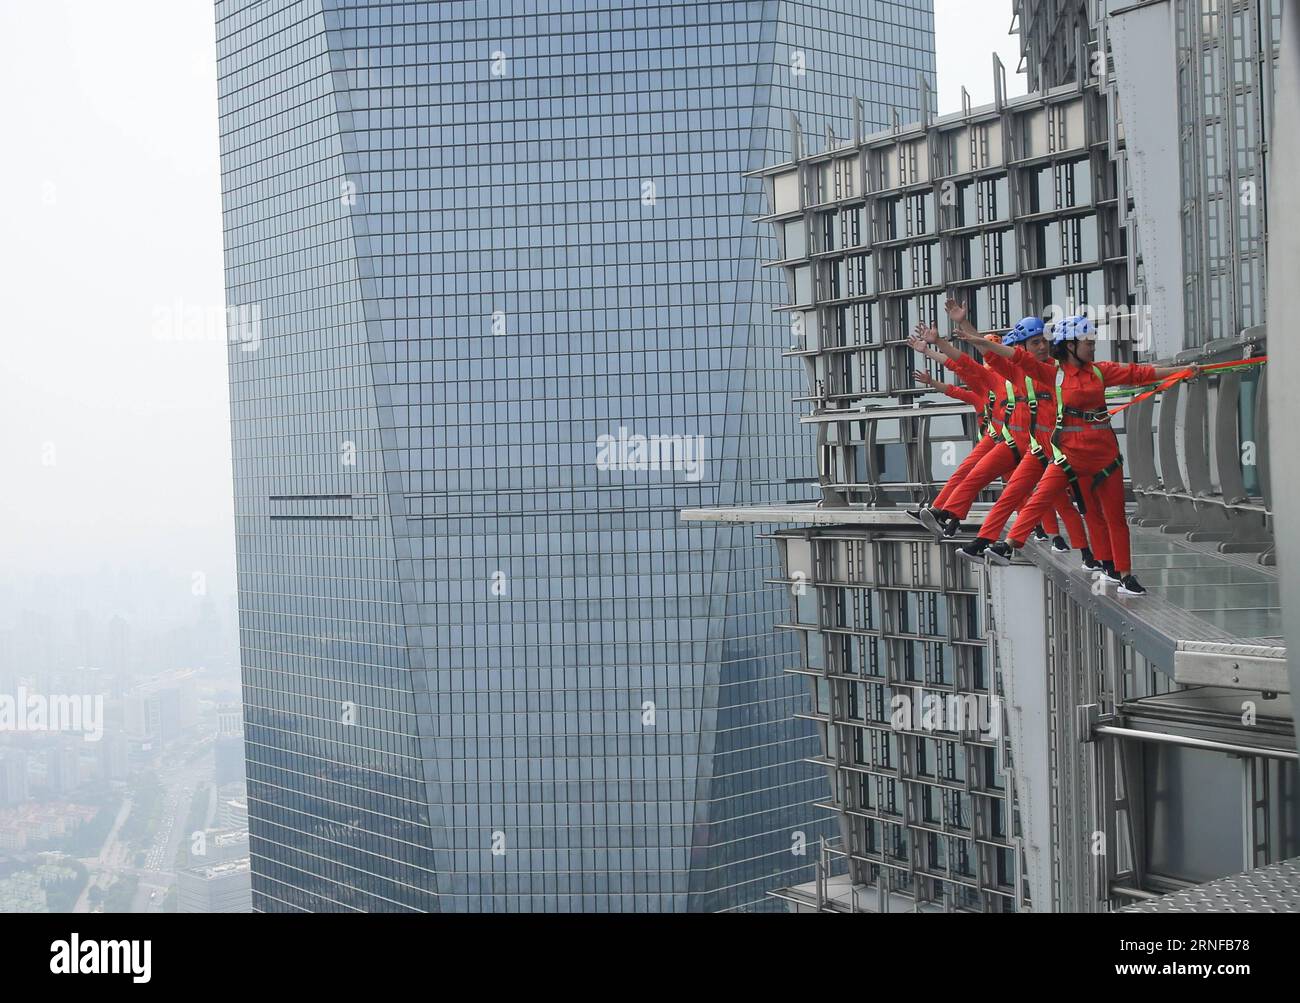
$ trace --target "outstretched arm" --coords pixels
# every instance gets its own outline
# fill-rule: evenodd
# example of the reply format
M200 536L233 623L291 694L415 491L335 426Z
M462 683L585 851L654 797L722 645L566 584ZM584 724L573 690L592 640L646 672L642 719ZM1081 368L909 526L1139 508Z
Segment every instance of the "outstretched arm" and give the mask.
M987 340L969 321L967 307L950 298L945 303L945 311L954 325L954 337L967 342L982 352L989 353L1008 359L1014 355L1014 349L1005 347L996 342Z
M1057 374L1057 368L1054 362L1043 362L1020 346L1015 346L1013 364L1023 373L1032 377L1035 381L1049 385L1054 384Z
M932 349L927 342L915 334L908 338L907 343L911 348L927 358L942 365L948 361L946 356Z
M953 298L949 297L945 302L944 309L953 326L955 336L962 337L966 340L964 335L979 334L969 320L968 307Z
M922 351L918 344L925 346L940 353L950 360L954 360L960 356L961 352L947 341L939 338L937 328L927 326L923 322L917 324L914 333L909 339L909 343L917 350Z
M1165 379L1176 375L1187 374L1192 378L1200 374L1201 369L1198 365L1192 364L1185 366L1158 367L1142 364L1124 364L1109 362L1099 362L1095 365L1101 370L1104 382L1107 386L1116 385L1132 385L1137 386Z
M978 411L982 408L985 402L982 396L967 388L944 383L941 388L942 392L948 397L966 403Z
M907 341L917 351L936 361L940 362L948 369L952 371L971 388L977 392L987 392L991 387L993 379L989 371L977 361L977 357L962 352L938 337L937 329L918 324L915 332ZM942 355L935 348L942 350Z
M982 396L974 391L966 388L949 384L920 371L914 371L913 376L916 381L933 389L939 390L947 396L970 405L978 410L983 404Z
M1007 359L997 354L990 352L986 360L988 369L1004 380L1013 380L1017 382L1022 382L1022 374L1017 370L1015 358Z
M1153 367L1155 378L1161 380L1182 373L1191 371L1187 378L1190 379L1198 377L1202 371L1200 366L1196 364L1188 364L1187 366L1159 367Z
M955 336L976 348L983 353L990 353L1010 360L1015 354L1015 348L1005 346L998 342L988 340L972 327L968 330L958 329Z

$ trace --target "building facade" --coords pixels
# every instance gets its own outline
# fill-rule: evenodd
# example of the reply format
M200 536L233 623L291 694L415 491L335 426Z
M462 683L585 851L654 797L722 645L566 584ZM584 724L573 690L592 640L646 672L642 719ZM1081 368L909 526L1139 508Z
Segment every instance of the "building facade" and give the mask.
M245 913L249 911L250 895L250 868L247 858L180 870L176 875L177 913Z
M911 377L921 362L904 341L916 323L939 324L946 296L960 297L981 329L1006 329L1027 314L1047 314L1068 304L1124 307L1108 319L1118 336L1106 345L1117 356L1132 353L1128 277L1117 180L1107 150L1104 97L1097 91L1070 87L1008 100L1000 73L994 105L914 122L813 152L763 171L787 294L786 308L798 337L788 355L802 360L818 453L823 521L838 525L782 529L774 534L793 591L793 620L814 702L810 716L823 730L844 859L859 889L871 890L855 907L1008 911L1025 901L1011 795L1014 775L988 636L982 578L948 546L939 546L899 509L929 496L970 450L975 417L969 408L938 400Z
M1193 0L1129 4L1079 0L1028 0L1012 4L1032 93L1008 100L998 64L993 104L816 147L795 124L784 160L761 169L794 338L788 356L802 361L822 498L820 505L728 507L686 513L687 523L785 522L775 534L802 658L812 704L805 713L822 731L839 837L823 848L815 881L778 892L795 910L1087 911L1159 906L1160 894L1275 863L1300 851L1300 781L1272 532L1266 366L1222 373L1173 388L1116 419L1133 496L1134 567L1154 595L1126 604L1083 573L1076 558L1030 546L1010 569L965 565L900 511L929 498L966 453L975 415L911 382L918 359L903 341L917 321L941 324L943 297L957 295L983 330L1006 328L1023 316L1090 312L1100 327L1099 358L1234 362L1264 351L1264 237L1268 231L1267 144L1281 5Z
M813 469L791 406L796 377L778 359L789 333L769 312L782 298L768 233L751 221L762 211L762 185L741 175L775 159L791 112L816 132L846 137L854 127L842 95L856 96L870 129L928 98L918 79L933 76L933 19L929 2L435 3L219 0L216 6L235 488L253 897L255 910L669 911L771 908L766 890L810 874L811 847L832 823L811 805L826 792L815 728L794 716L802 701L791 640L772 632L783 602L763 583L775 573L770 548L745 528L680 526L676 512L691 505L798 500Z

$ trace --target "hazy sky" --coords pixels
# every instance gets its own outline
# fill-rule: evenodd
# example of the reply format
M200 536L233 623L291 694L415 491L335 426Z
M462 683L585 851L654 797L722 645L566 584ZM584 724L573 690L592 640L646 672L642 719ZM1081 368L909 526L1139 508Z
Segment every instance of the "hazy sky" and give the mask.
M230 583L232 522L224 344L219 339L183 343L155 338L156 310L176 302L219 311L223 298L212 4L187 0L138 0L112 4L89 0L0 3L0 110L3 259L0 266L6 350L0 354L0 447L6 473L0 493L0 567L18 577L42 568L57 574L91 574L99 565L161 565L208 571Z
M6 351L0 354L0 452L6 473L0 483L0 577L20 580L41 570L56 576L97 576L101 569L149 570L188 586L192 572L203 571L214 594L233 589L233 535L224 336L213 9L207 0L46 0L19 2L0 3L0 131L6 151L0 162L1 273ZM991 51L998 50L1009 68L1011 93L1023 93L1008 0L936 0L940 112L957 110L963 82L978 105L992 98Z
M993 99L993 82L992 56L995 51L1006 66L1008 95L1012 96L1026 93L1025 78L1015 72L1020 61L1018 36L1009 34L1012 18L1011 0L934 0L936 36L938 107L940 115L961 109L961 86L966 86L974 106L991 103Z

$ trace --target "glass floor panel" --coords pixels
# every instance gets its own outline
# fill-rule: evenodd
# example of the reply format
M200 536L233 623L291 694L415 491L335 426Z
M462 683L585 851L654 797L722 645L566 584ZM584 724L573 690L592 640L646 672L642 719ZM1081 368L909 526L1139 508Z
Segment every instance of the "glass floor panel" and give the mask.
M1276 581L1231 564L1224 564L1216 566L1182 566L1172 567L1149 564L1140 556L1134 555L1134 567L1143 573L1143 581L1148 576L1154 581L1157 577L1167 587L1184 586L1235 585L1276 589Z
M1280 610L1244 609L1208 609L1191 611L1196 615L1220 627L1234 637L1251 638L1273 637L1280 634L1282 627Z
M1250 564L1253 555L1225 555L1217 553L1211 543L1190 543L1183 538L1164 534L1153 528L1131 527L1134 572L1146 587L1172 604L1218 627L1230 636L1244 638L1270 637L1281 634L1281 616L1278 583L1274 569Z

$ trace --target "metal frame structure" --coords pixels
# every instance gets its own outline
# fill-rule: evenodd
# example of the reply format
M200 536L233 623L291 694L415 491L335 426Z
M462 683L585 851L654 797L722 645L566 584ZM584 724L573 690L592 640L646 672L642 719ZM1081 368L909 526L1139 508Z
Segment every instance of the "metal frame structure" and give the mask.
M1265 322L1268 183L1268 140L1271 129L1278 32L1282 14L1282 0L1173 0L1175 11L1181 144L1184 153L1180 174L1183 209L1185 305L1189 346L1235 337L1242 330Z
M780 260L770 263L786 274L794 346L785 355L805 362L813 414L804 419L816 427L820 482L828 505L886 505L919 500L947 476L937 476L932 463L945 442L966 443L974 430L974 415L916 388L910 377L917 360L905 341L916 322L936 324L948 293L965 299L976 325L1005 330L1026 314L1094 311L1109 327L1112 358L1131 354L1129 263L1122 222L1126 215L1110 160L1105 101L1097 91L1071 84L1047 94L1006 100L1003 68L995 61L996 99L992 106L917 122L755 172L764 179L773 212L761 218L776 230Z
M887 912L904 895L914 908L972 911L1011 911L1019 899L1018 851L1011 829L1011 777L1002 718L983 633L978 577L947 548L940 549L920 533L845 526L835 530L789 529L775 534L793 601L794 618L781 626L798 633L803 661L794 671L808 678L814 706L804 717L817 722L826 739L825 755L813 761L830 771L833 798L822 806L838 813L841 830L839 853L855 886L873 889L862 907Z
M1013 727L1012 744L1017 761L1039 753L1046 761L1045 804L1035 805L1033 789L1016 788L1026 841L1046 856L1026 866L1051 876L1031 888L1036 910L1101 911L1187 886L1204 876L1197 868L1252 869L1300 852L1300 782L1284 649L1277 638L1239 638L1156 595L1136 610L1096 589L1068 560L1041 550L1030 555L1036 568L1014 568L984 577L990 608L989 629L1000 679L1015 682L1007 701L1021 715L1042 717L1047 734L1037 747ZM1213 865L1203 848L1178 848L1169 837L1176 823L1191 816L1219 819ZM1028 646L1000 643L1015 627L997 620L1012 611L1034 640ZM1135 532L1137 550L1162 539L1157 529ZM1178 543L1179 550L1211 554L1209 544ZM1231 833L1233 812L1238 812L1240 832ZM1239 858L1226 857L1230 843L1239 847ZM1036 582L1027 597L1023 573ZM1197 839L1184 833L1179 838L1191 845ZM1236 770L1236 786L1223 778ZM1261 586L1238 585L1244 593ZM1241 557L1243 571L1254 564Z
M1074 82L1087 74L1088 49L1104 0L1013 0L1013 29L1020 33L1021 69L1026 74L1030 91L1046 90L1064 83ZM1085 72L1080 75L1079 66L1085 66Z
M1211 375L1128 410L1122 430L1135 505L1135 552L1169 588L1130 607L1081 574L1073 558L1029 549L1031 563L981 575L915 529L898 508L925 499L939 479L937 456L954 466L975 428L971 412L908 385L915 358L903 342L915 321L936 322L943 294L965 297L978 327L1008 327L1022 315L1101 302L1131 325L1148 295L1118 92L1100 57L1110 58L1105 16L1126 5L1098 0L1013 0L1032 94L1009 101L996 57L994 104L935 119L923 99L915 123L808 151L792 121L792 161L760 170L789 294L793 357L805 365L823 501L816 509L712 510L686 518L802 524L776 533L800 640L815 720L822 730L842 839L819 850L817 882L779 893L796 909L839 912L900 910L1111 910L1300 852L1300 791L1272 539L1266 383L1262 370ZM1277 0L1136 0L1174 5L1179 27L1181 246L1171 236L1146 251L1184 258L1185 362L1241 359L1263 352L1262 308L1265 201L1241 207L1256 223L1233 228L1234 241L1195 240L1191 225L1232 200L1226 187L1263 174ZM996 740L889 721L883 703L912 686L959 698L1006 699L1005 732ZM1242 164L1225 173L1199 159L1197 141L1239 143ZM1215 818L1214 836L1168 835L1188 810ZM1209 296L1204 278L1230 274L1246 289L1240 300ZM947 777L927 769L931 747L963 765ZM1096 237L1094 259L1070 254L1084 226ZM1136 345L1120 336L1101 346L1111 358L1129 358ZM1216 592L1240 598L1239 609L1200 608ZM1214 74L1226 52L1238 53L1227 74ZM929 616L927 631L917 632L914 613Z
M1258 552L1261 563L1274 564L1271 503L1268 472L1269 449L1266 366L1246 374L1236 370L1169 388L1160 396L1135 405L1130 410L1127 459L1132 489L1137 499L1136 524L1161 527L1167 533L1186 533L1191 541L1218 541L1223 552ZM1242 338L1207 345L1197 356L1204 361L1225 362L1264 354L1263 328L1244 332Z
M890 509L926 496L946 475L935 467L942 454L954 467L975 429L970 410L916 389L909 381L915 357L904 341L915 321L937 322L946 293L964 296L978 325L1007 328L1025 313L1127 304L1129 262L1121 225L1126 214L1111 166L1104 97L1077 84L1007 101L1002 67L994 61L997 98L992 106L934 120L921 102L919 123L865 136L807 155L795 121L793 162L757 172L767 186L782 268L790 294L792 356L805 362L812 413L803 420L816 428L823 516L838 517L843 526L782 531L775 535L795 602L791 628L799 634L814 703L808 716L821 727L835 796L826 806L840 813L841 841L822 852L823 877L812 894L812 908L998 911L1028 908L1014 806L1015 774L985 632L986 604L973 571ZM891 719L893 700L901 694L916 704L930 695L998 709L995 735L937 730ZM852 894L838 899L825 891L836 867L846 869ZM1128 356L1131 346L1117 339L1106 346L1113 355ZM916 616L928 617L931 630L917 632ZM791 901L806 907L807 893L791 892ZM866 504L871 523L854 525Z
M1275 386L1295 386L1300 379L1300 355L1284 324L1300 312L1300 286L1293 280L1300 271L1300 229L1276 226L1269 247L1270 284L1272 309L1269 327L1275 329L1271 362ZM1273 136L1273 156L1281 163L1291 163L1300 158L1300 18L1293 4L1280 25L1275 104L1276 126ZM1270 470L1270 485L1278 498L1291 498L1300 493L1300 456L1290 440L1294 413L1286 394L1274 393L1268 403L1272 429L1278 430L1279 447ZM1283 622L1300 624L1300 527L1292 520L1284 520L1276 530ZM1271 203L1280 219L1300 219L1300 193L1289 179L1275 171ZM1288 667L1293 690L1300 690L1300 658Z

